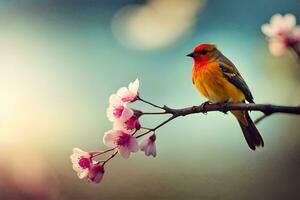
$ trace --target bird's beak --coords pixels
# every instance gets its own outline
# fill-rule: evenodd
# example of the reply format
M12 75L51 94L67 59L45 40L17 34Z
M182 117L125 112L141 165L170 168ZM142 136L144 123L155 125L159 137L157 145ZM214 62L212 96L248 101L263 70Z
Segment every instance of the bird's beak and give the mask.
M186 56L194 58L195 56L194 52L191 53L186 55Z

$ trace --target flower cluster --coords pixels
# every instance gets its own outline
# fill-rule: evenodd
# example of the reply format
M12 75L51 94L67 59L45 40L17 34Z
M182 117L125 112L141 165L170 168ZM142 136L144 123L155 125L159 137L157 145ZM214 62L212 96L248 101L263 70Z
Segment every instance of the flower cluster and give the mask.
M94 161L92 158L92 154L83 151L77 148L73 148L73 153L71 156L71 160L73 164L73 168L77 173L78 177L81 179L85 178L90 181L97 183L99 183L102 179L104 172L104 165L99 162Z
M296 26L296 18L293 14L288 14L284 15L276 14L271 17L270 22L269 24L263 24L261 28L262 32L268 37L269 41L269 49L272 54L276 56L282 55L288 48L294 48L300 44L300 26Z
M109 106L107 110L107 117L113 124L112 129L104 133L103 142L109 149L103 151L93 152L86 152L76 148L73 149L73 153L71 156L71 161L73 164L73 168L77 173L78 177L81 179L86 179L91 182L99 183L102 179L104 172L104 167L106 163L119 153L125 159L129 158L130 154L139 151L139 150L144 151L146 156L151 156L156 157L156 150L155 139L156 141L155 129L142 128L139 118L146 113L129 107L129 105L137 100L145 101L140 98L138 93L139 85L139 81L137 78L134 82L130 83L128 87L123 87L118 90L117 93L111 95L109 99ZM109 152L113 152L107 159L100 161L95 160L96 156L101 156ZM137 136L134 135L141 129L146 129L147 131ZM138 141L139 138L149 134L151 134L142 141Z

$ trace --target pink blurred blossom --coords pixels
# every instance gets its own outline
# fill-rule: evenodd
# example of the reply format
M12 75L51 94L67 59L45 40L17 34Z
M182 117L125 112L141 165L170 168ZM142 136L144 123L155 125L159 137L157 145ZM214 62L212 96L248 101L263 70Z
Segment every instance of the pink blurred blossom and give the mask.
M139 80L137 78L135 81L130 83L127 89L127 87L122 87L117 91L117 95L120 97L123 102L131 102L135 101L138 95L139 84Z
M296 18L293 14L288 14L284 15L276 14L271 17L270 22L269 24L263 24L261 28L262 32L269 38L269 49L272 54L276 56L282 55L286 50L289 47L291 47L300 43L300 26L296 26Z
M137 152L139 148L138 149L138 144L135 137L130 134L125 130L110 130L105 133L103 138L103 142L106 146L114 148L116 146L121 156L126 159L129 158L131 152Z
M153 155L151 156L156 157L156 145L155 143L156 139L156 135L154 134L149 137L145 139L141 142L139 146L140 146L141 151L144 151L146 156L148 156Z

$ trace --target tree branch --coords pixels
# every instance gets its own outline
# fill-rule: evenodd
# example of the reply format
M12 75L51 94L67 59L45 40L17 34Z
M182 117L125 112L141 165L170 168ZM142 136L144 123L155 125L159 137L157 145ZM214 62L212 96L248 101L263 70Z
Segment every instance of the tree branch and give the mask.
M179 117L174 115L170 117L166 120L160 123L160 124L153 128L148 129L147 127L147 131L135 137L138 138L139 138L151 132L154 132L159 128L167 123L171 121L177 117Z
M138 99L136 100L139 100L147 104L159 109L163 109L164 108L155 104L145 100L141 98L140 97L140 96L135 97Z
M293 114L300 115L300 106L283 106L267 104L259 104L249 103L251 104L242 103L234 104L230 103L210 104L206 102L198 106L196 106L188 107L180 109L174 109L167 106L159 107L166 111L160 114L171 114L172 116L154 128L150 129L146 132L136 137L138 138L143 136L147 134L147 133L154 132L159 128L174 119L178 117L183 116L200 113L204 113L215 111L219 111L225 113L229 111L235 110L246 111L259 111L264 113L264 115L255 120L256 125L258 123L267 117L275 113L280 113ZM158 113L154 113L152 114L156 114ZM149 114L151 113L146 113Z
M253 122L256 124L257 124L261 121L269 116L269 114L264 114L258 118Z
M233 104L229 103L215 104L211 104L205 103L203 104L198 106L194 106L180 109L173 109L166 106L163 107L166 112L170 114L172 114L176 116L182 116L199 113L205 113L209 112L214 111L226 112L234 110L246 111L260 111L266 114L266 115L270 115L274 113L279 113L296 114L300 115L300 106L283 106L267 104L256 104L252 103L248 104L243 103Z

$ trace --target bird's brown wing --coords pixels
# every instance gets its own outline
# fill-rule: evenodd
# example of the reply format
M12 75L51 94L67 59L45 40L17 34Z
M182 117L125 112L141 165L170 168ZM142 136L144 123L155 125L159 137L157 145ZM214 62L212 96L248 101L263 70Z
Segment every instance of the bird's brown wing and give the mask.
M218 61L221 63L222 63L227 66L231 66L230 67L234 73L238 74L239 76L240 74L240 73L233 63L219 51L218 53L219 53Z
M247 101L251 103L254 103L252 94L251 93L249 88L244 80L234 65L225 57L223 57L227 59L224 59L222 63L220 59L220 64L219 66L222 71L224 75L228 80L230 82L238 88L243 92L245 96Z

